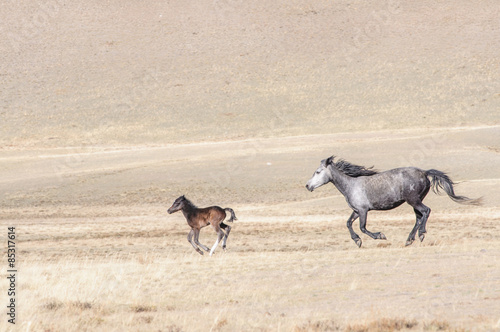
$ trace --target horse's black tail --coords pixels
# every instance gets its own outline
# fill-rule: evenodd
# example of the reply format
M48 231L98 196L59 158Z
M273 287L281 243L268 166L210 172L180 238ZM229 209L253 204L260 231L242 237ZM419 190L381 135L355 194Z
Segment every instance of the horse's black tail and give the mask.
M228 220L226 221L231 222L232 222L236 220L238 220L234 212L231 208L226 208L223 210L230 212L231 216L232 217Z
M431 181L431 186L433 190L436 194L440 194L439 189L440 188L444 190L452 200L456 202L461 204L474 205L482 205L482 198L475 199L471 199L467 197L463 196L459 196L455 195L453 187L455 183L443 172L434 169L430 169L425 172L426 176L430 177Z

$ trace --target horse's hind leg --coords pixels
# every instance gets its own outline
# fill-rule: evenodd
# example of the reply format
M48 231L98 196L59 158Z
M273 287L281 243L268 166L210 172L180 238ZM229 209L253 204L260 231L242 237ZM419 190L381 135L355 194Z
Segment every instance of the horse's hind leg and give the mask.
M204 250L208 252L210 249L204 245L199 242L199 239L200 229L194 229L194 242L200 247Z
M423 204L420 200L416 203L411 205L413 206L416 216L416 222L412 230L409 234L408 238L405 245L408 246L412 244L415 239L415 236L418 229L419 233L419 237L422 242L425 237L426 229L425 231L425 226L431 211L431 209Z
M421 223L422 215L419 210L418 211L415 207L414 210L416 217L416 221L414 226L411 232L410 233L405 245L406 246L408 246L412 244L415 239L415 235L417 231L421 226Z
M417 223L419 224L418 231L418 235L421 242L424 240L426 231L426 225L430 212L430 208L426 218L424 219L422 215L418 210L414 209L415 212L417 216ZM418 221L419 217L422 220Z
M360 227L361 231L369 236L374 239L379 239L386 240L386 236L383 233L379 232L373 233L369 231L366 229L367 215L367 211L360 211L362 212L358 212L360 220Z
M210 251L210 256L212 256L219 243L222 239L224 237L224 233L220 227L219 225L213 225L215 230L217 234L217 237L216 241Z
M187 236L188 241L193 247L196 251L202 255L203 255L203 252L201 251L193 240L193 236L195 233L194 229L190 229L192 230L188 233L188 238Z
M418 231L419 238L421 242L424 240L426 231L426 226L431 210L430 208L422 204L421 204L423 211L423 216L421 220L421 224Z
M428 209L427 217L421 221L418 231L419 238L421 242L424 240L426 231L426 225L431 209L426 206L422 204L422 206ZM420 197L421 201L424 199L427 194L429 190L429 188L427 188ZM422 215L417 209L414 209L414 210L417 215L417 219L419 213L422 217ZM418 211L418 215L417 212L417 210Z
M222 247L225 252L226 249L226 245L227 239L231 230L231 226L227 225L228 224L221 223L220 226L225 232L224 239L223 238L223 243Z

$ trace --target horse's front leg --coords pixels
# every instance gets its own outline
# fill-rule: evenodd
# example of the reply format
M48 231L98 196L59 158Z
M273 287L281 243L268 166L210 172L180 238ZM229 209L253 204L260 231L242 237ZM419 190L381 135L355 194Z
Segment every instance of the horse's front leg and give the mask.
M204 250L208 252L210 249L206 246L200 243L199 240L200 229L194 229L194 242L200 247Z
M187 236L188 241L199 254L203 255L203 252L201 251L193 240L193 236L195 233L193 227L189 233L188 234L188 238Z
M360 222L360 227L361 231L369 236L374 239L378 239L385 240L387 239L385 235L383 233L379 232L373 233L369 231L366 229L367 217L367 212L369 211L359 211L358 214L359 214Z
M355 212L353 212L347 221L347 227L350 233L352 240L359 246L357 247L361 247L362 243L361 239L354 231L352 227L353 222L358 218L358 214Z

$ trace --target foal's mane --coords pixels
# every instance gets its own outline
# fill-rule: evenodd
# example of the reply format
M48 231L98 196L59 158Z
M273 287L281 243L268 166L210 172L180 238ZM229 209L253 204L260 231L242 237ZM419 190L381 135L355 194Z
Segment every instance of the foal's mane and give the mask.
M353 164L350 163L342 159L340 159L336 162L334 162L332 157L332 165L334 166L345 174L352 177L366 176L370 176L376 174L380 173L379 172L375 170L373 170L373 166L369 167L361 166Z
M182 196L184 199L184 204L192 208L196 208L198 207L194 204L188 199L184 196Z

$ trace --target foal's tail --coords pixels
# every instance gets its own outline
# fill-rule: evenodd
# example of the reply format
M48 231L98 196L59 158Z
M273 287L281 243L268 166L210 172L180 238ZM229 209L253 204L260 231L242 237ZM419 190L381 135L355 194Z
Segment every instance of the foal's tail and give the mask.
M236 220L238 220L234 212L231 208L226 208L223 210L230 212L231 216L232 217L228 220L226 221L231 222L232 222Z
M443 172L433 169L425 171L425 175L431 178L431 186L433 190L436 194L440 194L439 189L440 188L444 190L452 200L456 202L461 204L474 205L482 205L482 198L475 199L471 199L467 197L463 196L459 196L455 195L453 187L455 183Z

